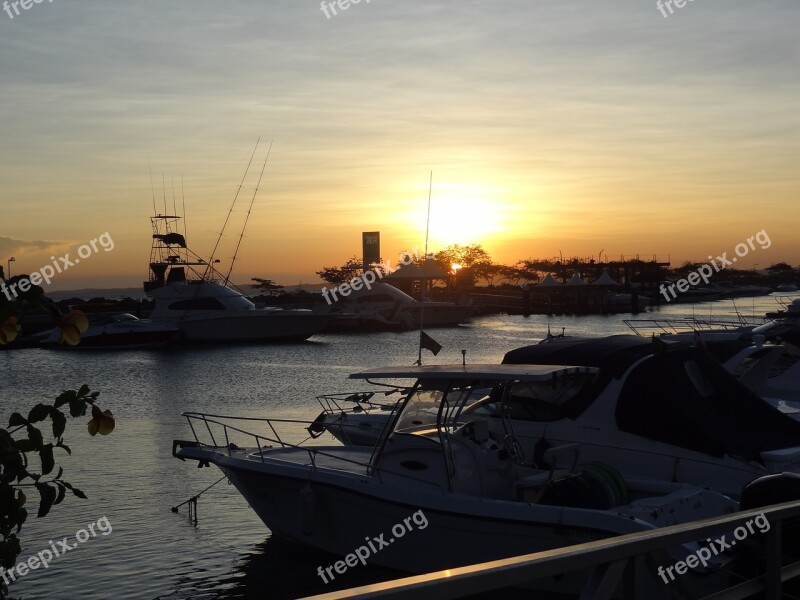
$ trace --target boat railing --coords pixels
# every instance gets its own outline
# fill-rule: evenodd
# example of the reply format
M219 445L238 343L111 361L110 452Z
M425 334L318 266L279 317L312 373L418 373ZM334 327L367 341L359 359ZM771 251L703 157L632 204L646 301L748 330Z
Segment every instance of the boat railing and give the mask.
M240 445L231 440L233 435L244 436L250 444L255 443L261 463L265 462L264 453L277 445L283 448L294 448L307 452L312 468L317 469L317 458L321 456L342 463L362 467L365 473L380 478L384 473L407 478L419 483L428 484L444 494L443 486L407 474L376 467L373 462L375 452L370 453L370 459L362 461L345 457L338 453L324 451L327 446L315 445L311 443L315 438L311 435L300 441L288 441L286 432L282 438L280 429L287 425L297 429L297 425L309 426L314 422L309 420L248 417L242 417L194 412L181 413L187 420L194 436L196 444L201 447L225 450L230 458L234 452L246 449L248 444ZM255 433L229 423L227 421L258 423L264 424L269 430L268 434ZM208 433L206 437L197 431ZM220 443L224 438L224 446Z
M682 524L654 529L541 552L476 564L307 597L302 600L365 600L369 599L418 600L428 599L445 600L504 590L511 587L524 586L537 580L560 578L568 574L591 569L591 573L580 597L595 600L654 598L670 599L690 596L679 577L668 584L666 575L657 575L665 551L680 544L718 536L759 516L763 516L771 526L763 534L763 539L748 538L746 543L763 561L764 566L753 575L740 577L733 575L725 588L706 596L705 600L742 600L755 597L774 600L789 596L784 584L800 575L800 560L783 552L782 541L791 535L790 523L800 515L800 501L792 501Z
M724 331L732 333L740 329L743 334L747 332L753 327L764 324L764 320L740 316L735 320L708 320L692 318L680 319L627 319L623 322L637 335L641 336L660 335L670 335L682 333Z
M398 402L407 390L398 388L377 392L373 390L365 392L358 392L327 394L315 396L325 412L332 415L336 414L358 412L367 412L375 410L394 410ZM395 399L389 399L394 395Z
M181 415L186 417L197 444L202 447L226 449L230 457L232 451L251 446L254 441L262 462L264 462L263 451L277 446L284 448L296 448L308 451L313 464L315 455L319 453L319 449L310 442L314 439L311 435L301 440L290 440L288 433L281 430L290 425L294 430L299 425L309 426L313 422L308 420L247 417L190 412L186 412ZM230 421L263 424L267 433L256 433L230 423ZM248 441L241 446L235 442L240 442L243 437ZM347 459L337 456L335 458L347 461Z

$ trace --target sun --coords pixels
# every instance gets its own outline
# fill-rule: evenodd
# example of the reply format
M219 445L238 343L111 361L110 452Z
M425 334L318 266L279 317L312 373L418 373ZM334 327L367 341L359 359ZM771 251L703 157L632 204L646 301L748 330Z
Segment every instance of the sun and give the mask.
M454 244L485 244L504 230L504 215L502 194L498 190L485 186L466 184L434 184L431 198L430 219L430 241L433 246L444 247ZM416 227L425 222L426 214L415 211L416 215L412 215ZM424 199L424 208L427 213L427 198Z

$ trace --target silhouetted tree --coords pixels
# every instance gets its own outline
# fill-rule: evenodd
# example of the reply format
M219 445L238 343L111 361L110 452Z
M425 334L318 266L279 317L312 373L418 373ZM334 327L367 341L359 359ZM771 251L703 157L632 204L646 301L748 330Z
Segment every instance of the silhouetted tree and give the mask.
M273 295L280 295L285 293L284 286L276 284L273 280L253 277L251 280L257 282L251 285L251 287L272 296Z
M363 273L363 263L355 255L340 267L324 267L316 273L322 280L332 285L339 285L346 282Z
M766 270L771 273L779 273L784 272L793 271L793 268L788 263L784 262L780 262L770 265Z

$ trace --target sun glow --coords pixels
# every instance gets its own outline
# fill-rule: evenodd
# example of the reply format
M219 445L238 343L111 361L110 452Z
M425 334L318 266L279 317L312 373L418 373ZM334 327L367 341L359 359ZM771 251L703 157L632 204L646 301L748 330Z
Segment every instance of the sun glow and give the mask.
M504 195L501 190L478 184L451 184L447 183L437 184L434 178L430 212L430 239L433 246L444 247L457 243L463 245L477 243L485 244L493 237L505 230ZM421 204L422 212L416 210L409 214L410 226L417 228L426 221L427 198Z

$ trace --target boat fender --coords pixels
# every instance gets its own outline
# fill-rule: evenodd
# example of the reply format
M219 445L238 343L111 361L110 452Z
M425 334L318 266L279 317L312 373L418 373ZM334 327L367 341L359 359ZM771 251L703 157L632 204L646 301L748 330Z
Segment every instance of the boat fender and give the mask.
M312 438L317 439L326 429L325 425L325 420L327 413L323 410L310 425L306 428Z
M298 497L298 509L299 529L305 535L311 535L315 532L316 518L316 494L309 482L300 490Z

